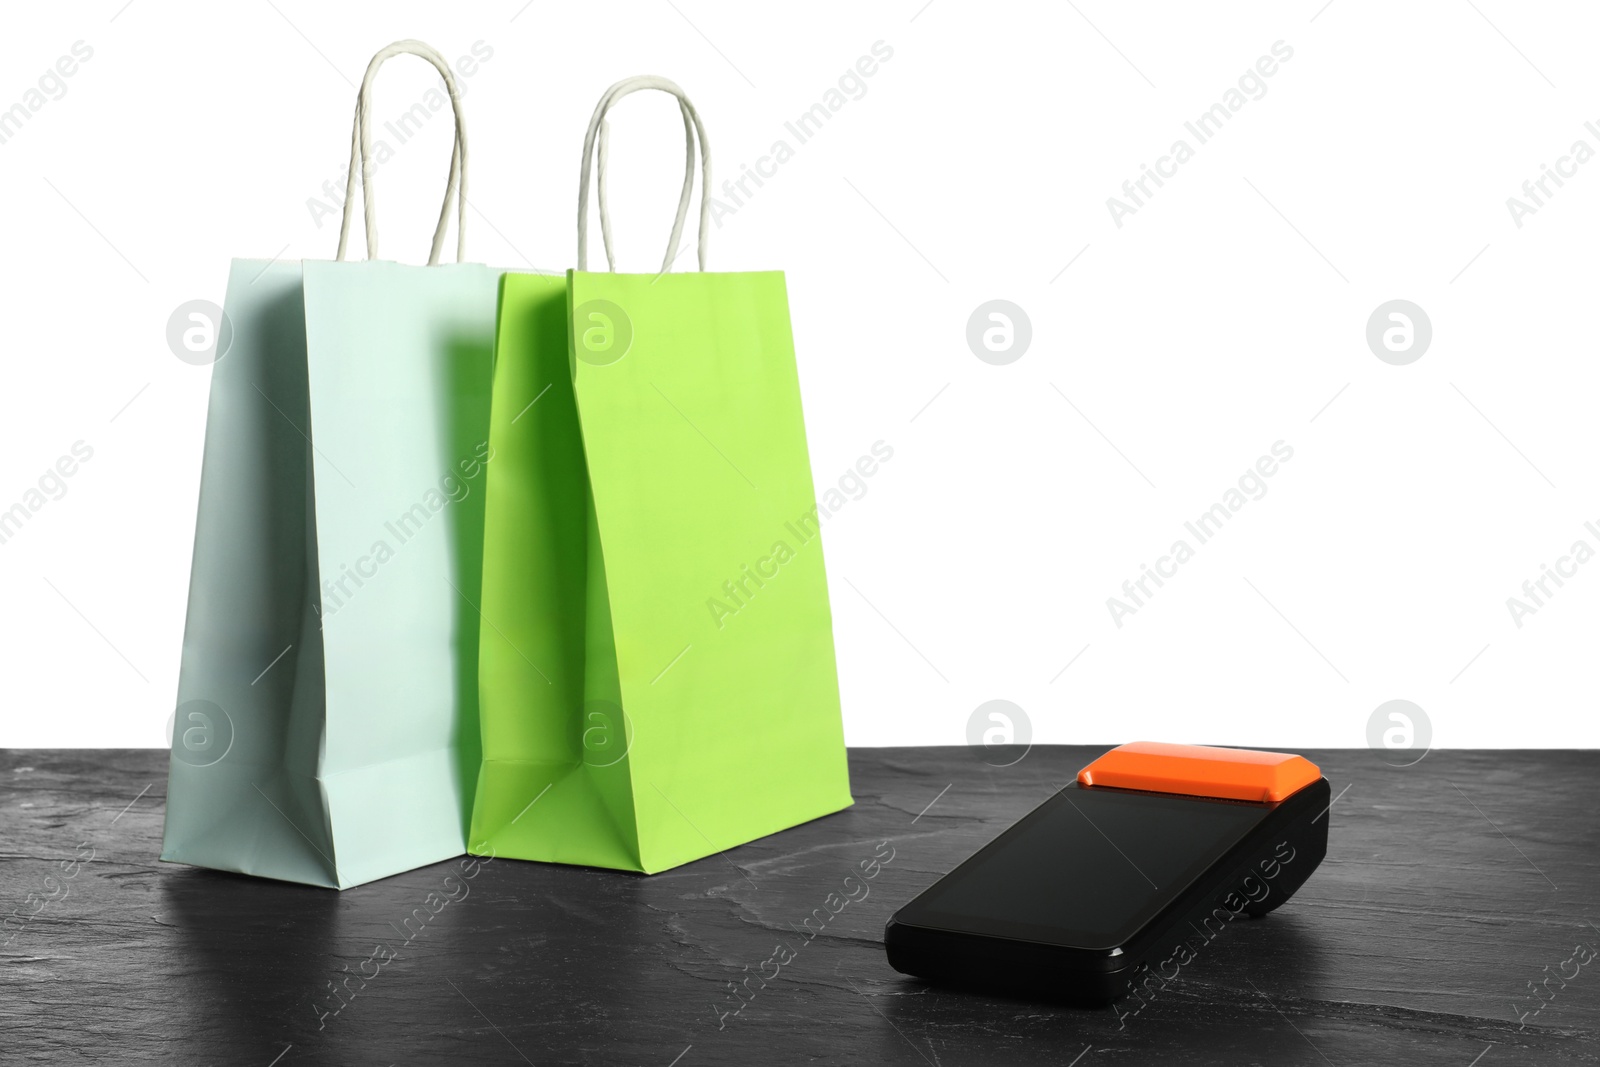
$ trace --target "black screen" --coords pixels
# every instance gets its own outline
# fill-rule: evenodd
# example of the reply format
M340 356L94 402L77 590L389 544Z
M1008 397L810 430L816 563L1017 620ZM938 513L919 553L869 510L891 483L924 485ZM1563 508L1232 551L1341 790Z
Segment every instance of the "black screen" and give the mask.
M1073 783L918 898L904 916L910 923L1094 948L1112 948L1128 938L1273 809L1268 805L1077 787Z

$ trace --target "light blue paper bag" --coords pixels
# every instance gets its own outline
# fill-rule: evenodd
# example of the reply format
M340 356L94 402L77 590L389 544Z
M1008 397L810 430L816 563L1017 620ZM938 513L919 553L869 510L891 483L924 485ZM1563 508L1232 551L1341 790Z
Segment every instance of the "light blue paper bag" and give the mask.
M479 760L476 682L483 510L498 269L460 262L465 213L467 144L456 85L448 64L426 45L407 40L375 55L360 89L338 262L234 262L224 305L232 346L214 366L192 576L172 751L163 859L341 889L462 854ZM456 137L443 207L428 267L378 261L372 185L372 81L382 62L400 52L423 56L442 73L455 109ZM364 195L368 261L344 262L358 163ZM437 265L453 202L458 212L458 264Z

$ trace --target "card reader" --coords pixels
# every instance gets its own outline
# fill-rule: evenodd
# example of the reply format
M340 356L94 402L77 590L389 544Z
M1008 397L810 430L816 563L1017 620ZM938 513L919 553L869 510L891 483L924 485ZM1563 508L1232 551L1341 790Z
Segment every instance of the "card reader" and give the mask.
M978 987L1102 1007L1152 981L1171 980L1232 920L1265 915L1283 903L1304 883L1326 854L1331 788L1316 766L1300 755L1137 741L1111 750L1084 767L1068 785L894 914L884 931L888 961L895 970L936 982Z

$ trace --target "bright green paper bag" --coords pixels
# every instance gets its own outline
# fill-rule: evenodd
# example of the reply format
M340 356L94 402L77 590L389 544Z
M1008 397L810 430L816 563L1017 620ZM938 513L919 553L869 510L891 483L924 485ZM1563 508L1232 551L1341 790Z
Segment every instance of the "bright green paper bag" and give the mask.
M670 274L692 187L694 142L700 141L703 190L710 187L708 152L699 118L676 86L659 78L621 81L604 95L588 129L582 172L578 269L564 277L507 273L501 283L490 440L496 458L487 475L480 689L484 759L469 838L474 853L650 872L666 870L851 805L827 588L784 282L781 272ZM680 98L690 162L663 274L587 273L584 224L592 153L599 148L600 210L605 232L605 113L616 99L640 88L664 89ZM703 270L709 213L702 202L698 256Z
M464 222L466 146L453 75L446 61L420 42L400 42L375 56L360 92L339 262L235 261L224 309L233 342L213 367L196 538L170 767L163 860L340 889L462 854L478 767L476 675L482 512L498 270L475 263L438 264L453 198ZM429 267L377 261L372 192L372 80L388 55L420 54L441 71L456 107L457 141ZM344 262L358 162L365 192L369 260Z

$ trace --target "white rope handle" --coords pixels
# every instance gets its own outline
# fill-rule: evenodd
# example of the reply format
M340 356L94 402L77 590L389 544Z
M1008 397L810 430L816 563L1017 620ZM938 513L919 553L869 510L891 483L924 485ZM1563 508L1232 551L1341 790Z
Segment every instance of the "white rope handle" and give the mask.
M442 208L434 236L428 265L438 265L454 199L457 209L457 262L464 261L467 173L467 141L460 95L454 75L448 64L435 49L421 41L402 39L380 50L370 62L357 97L350 163L337 257L342 262L345 258L351 225L358 170L364 204L365 236L368 260L377 258L378 250L373 173L375 168L372 147L372 115L373 85L378 70L387 59L400 54L416 55L433 65L443 77L453 109L455 130L449 175Z
M677 98L684 123L686 147L686 169L678 207L662 269L663 273L669 270L676 257L692 194L697 143L701 166L702 191L698 235L697 259L700 271L705 269L710 218L711 156L705 129L696 110L682 89L670 80L655 76L639 76L618 81L603 94L592 117L584 142L578 210L578 270L587 270L588 199L591 176L591 163L597 161L596 181L602 236L609 270L616 271L606 201L606 173L608 154L609 129L606 119L608 111L621 98L639 90L652 89L666 92Z
M663 274L678 257L678 248L692 193L694 168L696 152L694 127L684 101L680 100L679 104L685 127L685 176L665 262L662 269ZM608 205L609 117L601 121L597 140L595 181L603 244L610 270L616 272ZM580 216L580 228L586 220L587 213L583 210ZM700 258L699 267L704 270L704 257Z

